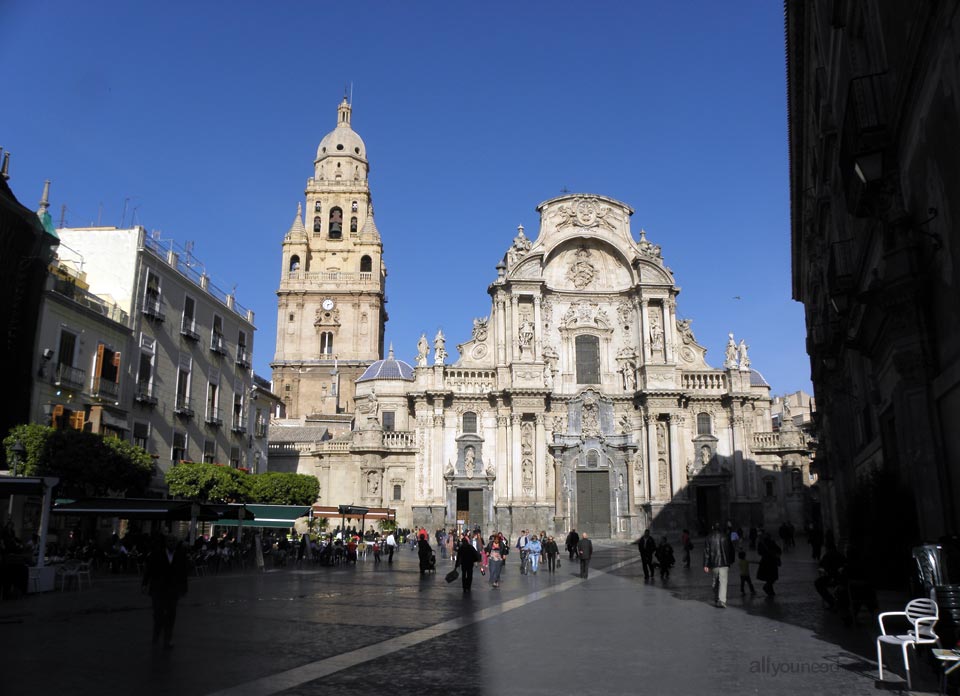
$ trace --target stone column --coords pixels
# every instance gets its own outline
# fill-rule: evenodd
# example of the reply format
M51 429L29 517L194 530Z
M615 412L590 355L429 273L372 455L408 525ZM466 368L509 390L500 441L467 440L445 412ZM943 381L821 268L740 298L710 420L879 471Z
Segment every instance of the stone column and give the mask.
M522 418L521 414L515 413L511 413L511 435L510 446L511 452L510 475L511 490L509 494L510 502L514 503L517 496L522 490L522 483L521 424Z
M652 501L659 498L659 469L658 460L659 454L657 450L656 425L657 421L655 415L647 415L645 418L647 428L647 443L648 447L647 464L647 481L648 501Z
M640 304L640 325L638 333L643 362L646 366L652 362L652 356L647 328L649 325L649 301L644 298Z
M443 474L445 469L443 441L444 429L444 416L442 411L434 413L432 421L433 426L432 439L434 450L433 469L429 483L430 489L427 494L433 504L443 504L444 490Z
M502 366L506 364L506 351L505 347L506 335L506 311L504 298L502 292L496 295L495 309L496 315L494 324L495 326L495 339L497 343L497 365Z
M534 295L534 312L535 340L535 349L534 358L536 362L542 361L542 332L541 297L538 295Z
M496 436L496 442L497 460L496 464L497 476L497 486L498 498L509 498L510 493L509 470L509 457L508 453L509 445L509 416L498 414L496 418L497 427Z
M741 499L746 498L748 489L746 478L747 474L743 454L745 440L743 432L744 424L744 419L742 413L739 408L734 407L734 412L731 424L731 431L733 443L733 450L734 468L736 480L735 486L736 498Z
M543 413L537 413L535 418L534 465L534 475L535 479L534 494L538 502L544 500L547 494L545 481L546 477L546 442Z
M518 310L519 297L511 293L510 299L511 305L510 320L510 324L507 335L508 357L509 362L513 363L520 359L516 333L519 326L519 308Z
M675 343L676 335L676 302L675 298L671 296L666 299L663 304L664 323L663 327L665 352L666 363L672 364L676 363L676 347Z
M678 416L675 414L671 414L668 424L668 435L670 443L670 478L669 487L671 499L675 497L679 491L680 481L680 452L678 432L679 427Z
M630 301L633 307L634 322L635 340L639 364L642 365L646 363L644 350L643 327L643 319L640 299L634 296Z

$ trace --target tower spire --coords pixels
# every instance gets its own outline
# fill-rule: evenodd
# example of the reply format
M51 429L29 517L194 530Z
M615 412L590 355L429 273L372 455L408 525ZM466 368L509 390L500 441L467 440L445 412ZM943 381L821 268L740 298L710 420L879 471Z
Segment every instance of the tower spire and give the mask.
M345 92L344 98L338 107L338 127L351 127L351 116L352 108Z
M42 196L38 206L37 214L41 217L48 212L49 206L49 195L51 180L45 180Z

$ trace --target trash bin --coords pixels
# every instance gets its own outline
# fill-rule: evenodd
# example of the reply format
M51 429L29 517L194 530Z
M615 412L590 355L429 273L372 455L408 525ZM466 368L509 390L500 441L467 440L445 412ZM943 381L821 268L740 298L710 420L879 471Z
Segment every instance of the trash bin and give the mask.
M935 630L945 648L954 648L960 638L960 585L939 585L935 587L936 599L939 609L939 618Z

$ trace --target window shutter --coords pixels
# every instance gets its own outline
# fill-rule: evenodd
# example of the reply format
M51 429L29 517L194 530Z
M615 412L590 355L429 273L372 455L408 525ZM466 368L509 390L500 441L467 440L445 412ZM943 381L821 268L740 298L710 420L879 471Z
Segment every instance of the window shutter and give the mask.
M75 430L83 430L85 425L85 411L80 410L72 412L70 419L70 427Z
M119 351L114 353L113 360L113 365L114 367L119 369L121 362L121 354Z
M53 410L52 415L51 423L52 427L56 428L60 428L60 422L63 417L64 413L64 409L63 405L56 405Z
M98 345L97 350L94 374L95 377L99 377L102 375L103 361L104 359L105 345L101 343Z

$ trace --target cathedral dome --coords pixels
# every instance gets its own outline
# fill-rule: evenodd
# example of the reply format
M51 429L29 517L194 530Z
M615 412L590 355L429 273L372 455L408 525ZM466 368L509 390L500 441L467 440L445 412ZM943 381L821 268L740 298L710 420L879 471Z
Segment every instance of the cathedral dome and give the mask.
M395 359L391 345L387 359L374 361L366 370L361 377L356 380L358 384L362 382L377 380L397 380L414 381L413 367L404 361Z
M365 144L361 138L350 126L352 108L345 97L338 108L338 122L336 128L325 136L321 141L317 151L317 160L332 156L349 156L366 160Z

